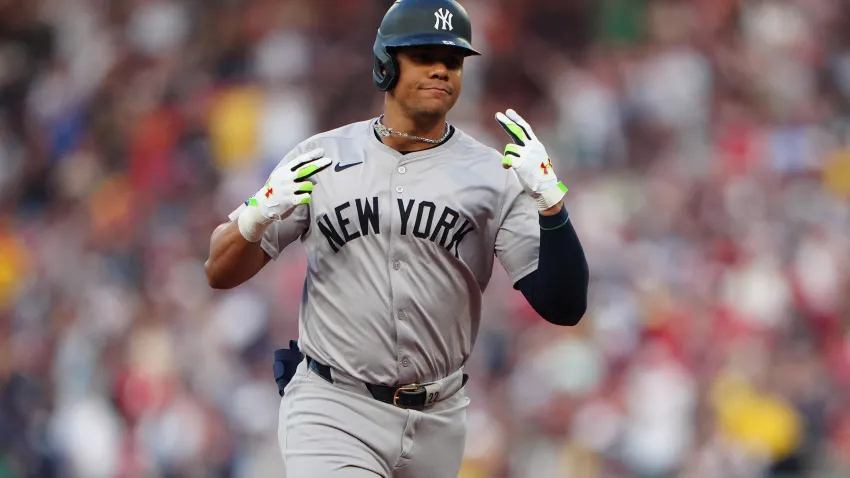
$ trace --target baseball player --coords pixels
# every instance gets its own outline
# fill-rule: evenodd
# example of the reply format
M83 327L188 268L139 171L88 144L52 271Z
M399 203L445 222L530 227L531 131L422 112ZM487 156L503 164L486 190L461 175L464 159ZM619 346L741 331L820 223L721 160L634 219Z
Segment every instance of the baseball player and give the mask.
M213 232L206 272L212 288L231 289L250 279L291 243L299 239L306 249L308 264L301 303L298 340L276 352L275 374L282 397L279 420L279 440L288 478L456 478L461 465L465 441L466 375L462 370L473 348L481 319L482 297L497 259L540 317L556 325L575 325L585 313L588 282L588 264L563 202L567 188L557 178L546 151L529 124L512 109L494 116L511 140L502 153L485 146L445 120L461 92L464 58L480 54L471 45L471 24L466 12L455 0L397 0L383 17L374 46L374 83L386 95L383 115L316 135L293 148L258 191Z

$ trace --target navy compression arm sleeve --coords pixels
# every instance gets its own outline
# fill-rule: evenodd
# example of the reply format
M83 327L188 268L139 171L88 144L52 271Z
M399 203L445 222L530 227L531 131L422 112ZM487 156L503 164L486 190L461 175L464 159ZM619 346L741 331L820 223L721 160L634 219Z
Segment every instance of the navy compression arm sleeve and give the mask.
M547 321L557 325L571 326L577 324L586 312L589 277L589 269L583 249L565 207L560 212L551 216L540 215L539 223L541 228L538 268L515 283L514 288L520 290L534 310Z

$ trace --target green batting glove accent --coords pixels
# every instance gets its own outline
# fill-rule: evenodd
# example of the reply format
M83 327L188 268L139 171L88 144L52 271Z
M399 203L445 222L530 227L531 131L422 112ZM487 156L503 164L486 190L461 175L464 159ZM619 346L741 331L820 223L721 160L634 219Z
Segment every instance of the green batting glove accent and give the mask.
M518 141L524 144L528 140L523 131L518 125L509 123L505 125L505 126L514 138Z
M304 198L300 201L300 204L304 205L305 204L310 204L311 200L311 196L308 196Z
M257 199L252 197L247 201L247 205L250 206L258 206L258 202Z
M518 157L520 156L520 146L515 144L507 144L505 147L504 151L504 155L506 156L508 155L512 155Z
M503 157L502 164L503 168L507 169L511 167L512 167L512 161L508 156L504 156L506 157Z
M566 186L561 182L558 182L557 186L561 191L565 193L569 191L568 190Z
M313 185L311 182L307 182L303 184L297 189L297 192L304 192L309 193L313 191Z
M319 170L318 166L311 164L306 166L299 169L297 175L296 179L303 179L313 174Z

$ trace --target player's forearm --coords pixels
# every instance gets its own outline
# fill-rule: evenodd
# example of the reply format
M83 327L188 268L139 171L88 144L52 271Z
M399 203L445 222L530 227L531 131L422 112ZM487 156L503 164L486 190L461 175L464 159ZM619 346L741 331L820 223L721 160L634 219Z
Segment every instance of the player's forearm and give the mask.
M267 264L270 258L260 246L260 242L248 242L240 232L236 221L219 226L211 237L210 254L205 264L205 269L209 285L216 289L230 289L240 285L252 277Z
M589 277L588 265L581 243L564 207L554 215L540 215L540 251L538 269L517 284L529 303L545 320L558 325L576 325L586 312Z

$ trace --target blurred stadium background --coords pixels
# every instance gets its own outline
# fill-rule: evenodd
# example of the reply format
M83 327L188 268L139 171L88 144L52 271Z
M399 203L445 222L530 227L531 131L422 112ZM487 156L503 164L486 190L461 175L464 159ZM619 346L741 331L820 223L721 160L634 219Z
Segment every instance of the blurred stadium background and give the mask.
M462 478L717 478L850 476L850 1L836 0L465 0L483 56L466 63L464 93L449 120L499 150L506 141L492 114L512 106L532 122L569 187L568 205L590 260L592 281L589 312L578 328L555 328L536 317L497 266L487 297L486 317L469 370L469 437ZM271 350L294 337L305 257L298 243L250 283L227 293L210 290L202 272L211 230L257 186L289 148L312 134L379 114L381 97L370 82L371 52L375 29L390 0L0 0L0 477L281 477L276 435L278 398L271 374Z

